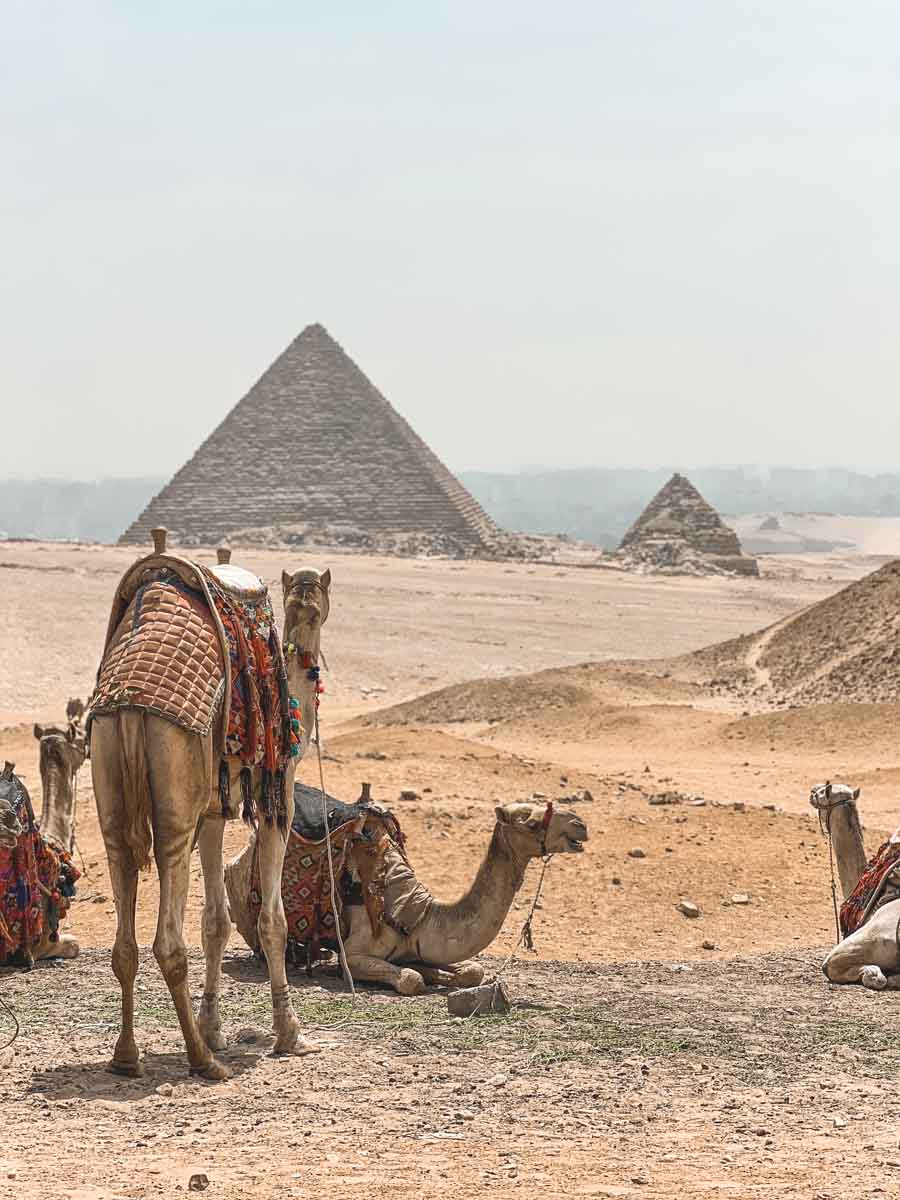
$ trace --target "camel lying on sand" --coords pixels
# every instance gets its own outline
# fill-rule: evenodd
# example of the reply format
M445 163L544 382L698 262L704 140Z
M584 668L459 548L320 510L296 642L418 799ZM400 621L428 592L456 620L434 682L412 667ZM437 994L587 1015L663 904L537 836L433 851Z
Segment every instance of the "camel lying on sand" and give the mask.
M478 985L483 979L483 967L469 960L489 946L501 929L530 861L554 853L580 853L589 835L584 822L575 812L554 809L552 804L512 803L495 808L496 822L487 853L468 891L456 903L440 903L417 879L402 849L393 842L387 848L383 876L384 914L375 931L364 903L344 902L340 915L348 965L355 979L387 984L406 996L421 993L429 983L456 988ZM232 919L250 948L259 949L250 906L253 842L224 869ZM415 915L410 929L410 913Z
M860 790L841 784L827 784L812 789L810 803L819 813L825 830L830 830L845 905L841 923L846 929L850 916L846 910L846 902L854 893L864 874L872 868L874 877L880 875L875 861L882 856L886 866L886 876L883 886L874 896L870 912L856 915L863 923L844 937L828 954L821 965L825 975L833 983L859 983L872 990L900 990L900 948L897 943L900 926L900 828L871 862L867 859L857 805ZM897 847L898 861L896 870L887 864Z
M40 771L42 786L42 806L40 820L40 830L43 837L68 854L74 850L76 789L77 772L85 761L85 741L83 731L71 720L65 730L55 726L34 725L34 735L40 742ZM79 944L71 934L59 933L56 942L50 939L49 921L44 920L44 938L31 950L34 960L46 958L75 958L79 952Z

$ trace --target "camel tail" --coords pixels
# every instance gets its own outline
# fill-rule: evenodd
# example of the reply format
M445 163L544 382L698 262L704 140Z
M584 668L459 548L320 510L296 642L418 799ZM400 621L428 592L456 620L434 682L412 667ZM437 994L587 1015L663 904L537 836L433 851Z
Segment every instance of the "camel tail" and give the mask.
M125 821L124 836L137 870L143 870L150 865L153 840L152 823L152 799L147 758L144 720L145 714L141 710L128 709L119 711L117 716L124 791L124 811Z

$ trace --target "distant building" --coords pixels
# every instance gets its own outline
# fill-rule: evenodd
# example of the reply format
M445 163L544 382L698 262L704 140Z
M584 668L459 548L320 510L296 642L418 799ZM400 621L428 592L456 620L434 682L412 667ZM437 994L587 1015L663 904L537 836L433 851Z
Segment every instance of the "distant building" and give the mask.
M624 536L617 553L627 564L651 570L662 570L672 573L700 574L732 573L757 576L759 572L756 560L743 554L738 538L685 476L676 473L654 497Z
M210 544L226 539L271 544L322 541L390 552L434 552L474 556L490 553L505 537L477 502L319 324L309 325L273 364L119 539L121 543L147 543L153 526L167 526L173 542L189 545Z

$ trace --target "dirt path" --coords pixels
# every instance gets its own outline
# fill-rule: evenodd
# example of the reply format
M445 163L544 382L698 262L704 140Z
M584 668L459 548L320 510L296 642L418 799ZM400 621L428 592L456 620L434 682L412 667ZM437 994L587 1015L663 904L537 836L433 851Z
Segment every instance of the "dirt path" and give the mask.
M147 1074L138 1081L121 1080L103 1070L116 1032L116 990L105 953L91 952L74 965L0 978L3 994L14 1002L23 1026L12 1065L0 1075L0 1097L16 1115L0 1168L0 1192L20 1197L143 1198L185 1191L192 1172L209 1176L209 1195L237 1200L377 1194L406 1198L436 1191L450 1200L487 1193L504 1196L803 1197L898 1196L900 1183L895 1079L900 1065L891 998L824 984L814 951L693 965L655 962L597 967L555 963L517 964L509 979L517 1004L511 1016L459 1023L449 1019L440 993L409 1001L379 991L362 994L355 1008L327 987L294 975L295 1002L325 1048L323 1055L302 1060L269 1057L267 982L246 957L230 955L225 963L225 1005L233 1080L213 1086L188 1078L174 1016L152 960L141 965L138 1018ZM200 963L194 955L191 981L199 987Z

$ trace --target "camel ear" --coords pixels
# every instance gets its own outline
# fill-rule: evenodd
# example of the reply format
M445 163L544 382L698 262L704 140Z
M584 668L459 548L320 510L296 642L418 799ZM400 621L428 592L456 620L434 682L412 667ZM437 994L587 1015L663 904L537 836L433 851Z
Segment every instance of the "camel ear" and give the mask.
M320 583L322 588L327 591L330 587L331 581L331 574L330 569L326 569L320 577Z
M827 782L825 786L825 795L826 799L830 799L832 792L832 786L830 782Z
M853 790L853 800L855 801L859 798L861 791L860 787Z
M501 806L497 806L495 809L495 813L498 823L503 824L511 824L511 819L509 813Z
M74 722L70 721L67 728L66 737L70 743L74 743L78 734L76 726Z
M285 570L283 570L281 580L284 593L287 594L291 587L293 582L293 578L291 574Z
M44 730L42 726L36 723L33 730L35 738L39 740L44 736Z

